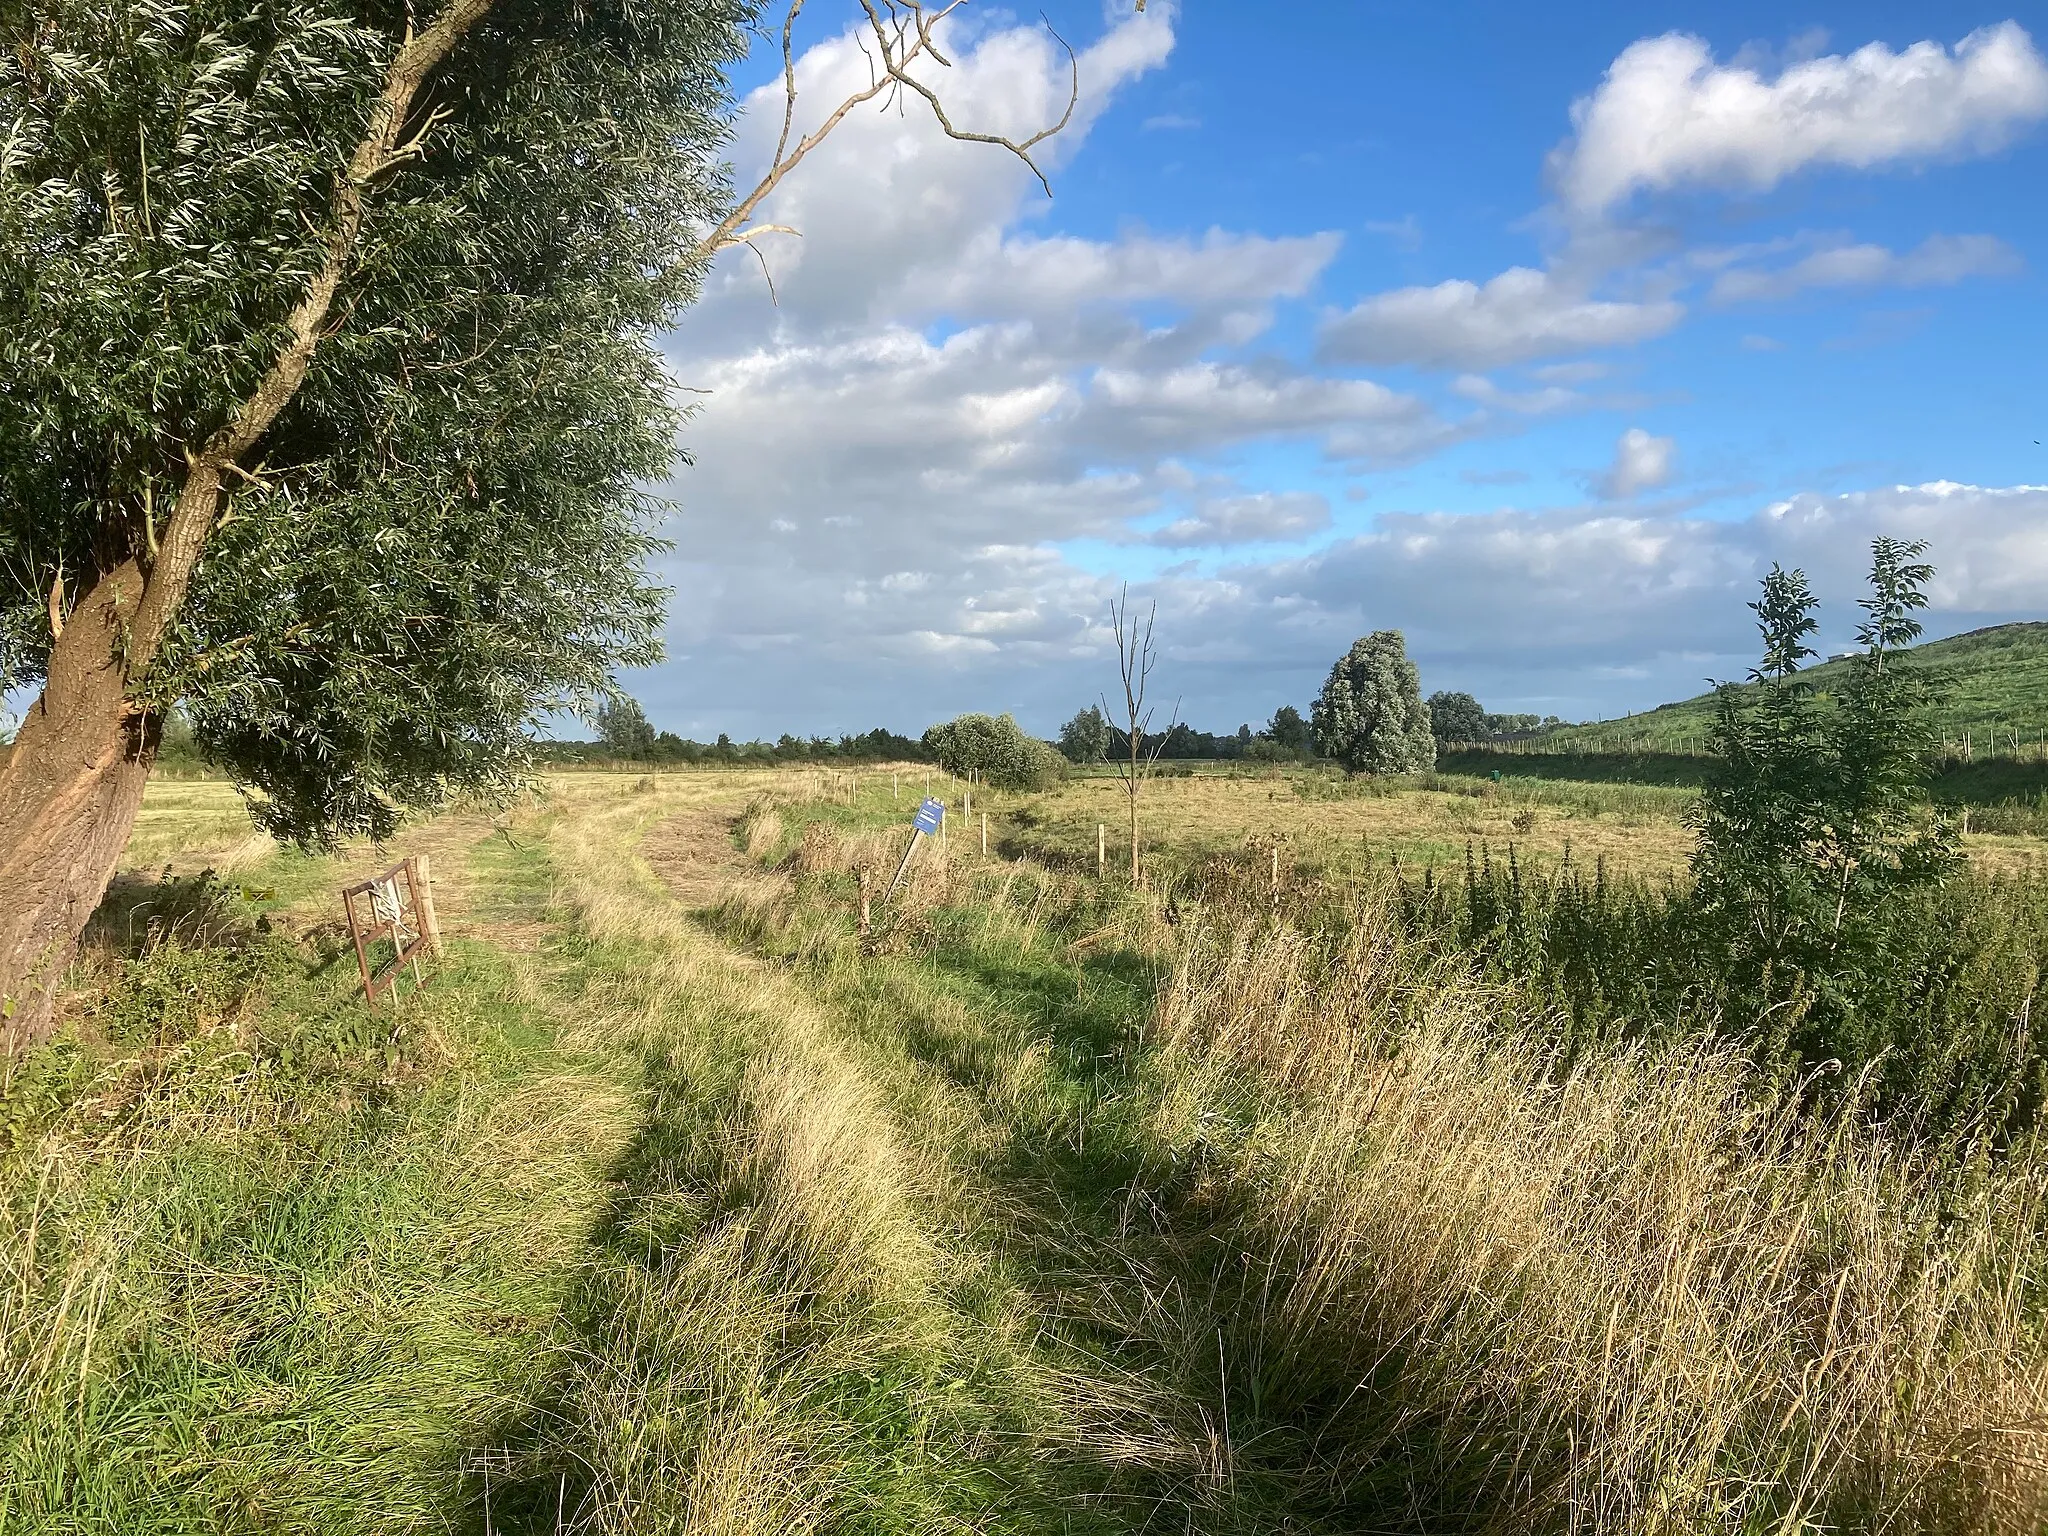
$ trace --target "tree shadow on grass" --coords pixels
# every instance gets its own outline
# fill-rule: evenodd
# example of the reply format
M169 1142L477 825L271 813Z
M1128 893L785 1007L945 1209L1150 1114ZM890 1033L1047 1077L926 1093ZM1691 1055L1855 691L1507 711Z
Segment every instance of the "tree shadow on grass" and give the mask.
M1140 1081L1158 978L1154 963L1130 950L1060 955L942 943L929 959L932 977L975 1017L1006 1022L1014 1033L963 1042L954 1018L899 1018L899 1031L913 1053L969 1091L990 1089L997 1059L1016 1059L1021 1036L1045 1047L1045 1113L1019 1122L985 1170L1004 1193L1003 1260L1032 1286L1049 1333L1073 1360L1107 1362L1144 1380L1176 1446L1164 1456L1073 1468L1079 1499L1123 1514L1127 1530L1234 1532L1454 1532L1502 1525L1518 1446L1510 1425L1443 1422L1399 1408L1407 1349L1390 1344L1364 1376L1324 1368L1357 1355L1356 1337L1329 1342L1328 1359L1276 1316L1275 1254L1261 1252L1242 1188L1218 1175L1200 1149L1162 1145ZM1372 1336L1374 1319L1357 1317L1355 1335Z

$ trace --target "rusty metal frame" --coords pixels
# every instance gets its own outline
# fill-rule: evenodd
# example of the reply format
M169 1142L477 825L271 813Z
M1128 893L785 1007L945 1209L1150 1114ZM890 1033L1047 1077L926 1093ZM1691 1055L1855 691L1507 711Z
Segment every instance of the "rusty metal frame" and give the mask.
M432 946L431 923L427 918L416 860L408 857L373 878L343 889L342 896L367 1003L374 1007L380 992L390 994L395 1007L397 984L407 964L411 963L416 991L426 983L417 957ZM394 958L372 971L369 958L369 946L388 939L395 949ZM379 912L376 896L381 889L393 893L390 913ZM358 901L368 903L368 922L359 914Z

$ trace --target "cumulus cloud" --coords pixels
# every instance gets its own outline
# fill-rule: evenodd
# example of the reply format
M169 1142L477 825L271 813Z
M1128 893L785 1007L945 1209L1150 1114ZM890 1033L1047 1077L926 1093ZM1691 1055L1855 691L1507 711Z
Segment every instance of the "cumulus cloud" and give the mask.
M1313 492L1259 493L1210 499L1199 504L1195 511L1145 535L1147 542L1166 548L1220 547L1265 542L1291 542L1329 529L1332 519L1327 498Z
M1743 65L1716 63L1706 42L1678 32L1636 42L1615 59L1599 89L1573 106L1574 136L1552 154L1551 176L1565 205L1581 214L1602 215L1641 191L1667 191L1690 185L1763 192L1808 167L1870 168L1994 150L2048 113L2048 66L2018 23L2009 21L1973 32L1951 49L1927 40L1895 52L1882 44L1792 64L1770 79Z
M1400 462L1579 401L1597 366L1570 362L1504 388L1477 370L1637 342L1679 323L1682 306L1543 271L1381 295L1325 323L1325 359L1416 362L1456 373L1443 406L1375 380L1319 373L1268 351L1274 306L1312 297L1339 249L1334 234L1125 234L1097 241L1032 230L1043 200L1027 173L997 152L952 142L912 111L853 118L760 214L806 232L769 249L781 303L772 306L751 253L728 252L667 351L697 410L684 433L695 466L675 478L669 666L633 683L663 725L696 733L919 726L963 708L1010 708L1047 731L1089 698L1106 669L1110 547L1159 600L1173 691L1200 700L1203 724L1264 717L1277 699L1304 700L1333 655L1369 628L1403 627L1431 682L1574 715L1612 703L1589 679L1634 666L1643 703L1747 662L1747 599L1771 557L1805 562L1849 597L1871 531L1933 536L1943 613L2048 606L2048 491L1929 487L1794 501L1745 521L1640 514L1625 502L1468 516L1402 509L1398 482L1337 522L1322 495L1261 492L1247 469L1276 455L1344 468ZM952 39L953 85L981 127L1027 128L1065 100L1064 56L1021 24ZM1049 164L1072 158L1100 110L1172 48L1170 11L1155 4L1084 51L1084 109ZM857 49L838 38L799 62L810 103L866 73ZM734 141L740 176L772 149L780 96L764 92ZM1751 267L1811 259L1811 245L1740 254ZM1669 440L1663 469L1637 462L1636 490L1669 473ZM1932 273L1934 258L1910 251L1893 260Z
M1858 581L1867 565L1869 540L1879 534L1926 541L1938 572L1929 592L1934 613L2033 614L2048 608L2048 486L2034 485L1995 488L1941 481L1829 495L1805 493L1767 506L1755 520L1759 542L1788 564L1804 564L1827 586L1846 587Z
M1501 388L1494 380L1482 375L1462 375L1453 381L1451 387L1454 393L1477 404L1524 416L1543 416L1577 408L1586 403L1586 396L1559 383L1550 383L1536 389L1516 391Z
M1332 232L1294 238L1271 238L1212 230L1200 240L1160 239L1138 233L1110 243L1070 237L1016 238L988 228L969 241L945 269L920 282L896 312L964 310L978 314L1050 315L1084 304L1109 305L1155 301L1210 307L1259 305L1305 293L1337 254L1342 238Z
M1833 495L1802 494L1738 519L1633 515L1605 508L1508 509L1486 514L1411 513L1382 516L1368 532L1291 559L1238 566L1184 592L1162 586L1161 631L1180 633L1196 613L1223 687L1239 666L1270 687L1273 666L1285 667L1298 698L1350 639L1372 628L1401 627L1422 668L1425 687L1470 687L1486 700L1545 707L1573 718L1640 707L1703 690L1708 679L1738 676L1753 660L1755 583L1774 561L1807 569L1822 599L1825 643L1844 642L1855 619L1872 538L1883 533L1928 540L1937 571L1928 619L1934 633L1947 633L2048 609L2048 486L1989 488L1938 482ZM1184 687L1191 662L1169 652Z
M1259 350L1276 305L1309 294L1340 247L1333 233L1273 238L1220 230L1184 237L1133 230L1103 241L1032 231L1025 222L1044 206L1034 182L1003 154L948 140L915 111L851 118L759 213L804 234L768 247L779 300L772 305L751 252L729 251L666 350L695 407L683 438L694 463L672 481L670 664L638 687L666 725L743 730L811 721L922 723L951 708L1009 704L1028 711L1036 682L1009 693L1004 682L1096 654L1109 578L1074 567L1059 551L1076 542L1158 550L1213 550L1308 538L1330 527L1330 505L1318 494L1260 494L1235 482L1235 456L1281 444L1345 464L1406 460L1454 439L1463 428L1417 397L1371 380L1322 374ZM1064 101L1065 62L1032 27L1014 26L953 40L951 88L985 126L1016 128ZM1085 108L1058 147L1068 157L1118 87L1162 59L1172 37L1156 5L1082 53ZM858 50L837 38L798 62L807 100L824 101L866 75ZM736 137L739 175L765 160L780 122L780 93L761 91Z
M1913 250L1901 254L1876 244L1844 244L1821 249L1792 264L1774 269L1736 268L1719 274L1709 296L1718 304L1782 300L1815 288L1947 286L1977 276L2012 275L2024 266L2019 254L2003 241L1989 235L1935 235Z
M1613 462L1598 483L1602 498L1613 500L1626 499L1669 483L1675 467L1676 447L1675 438L1654 436L1640 427L1630 427L1618 439Z
M1462 280L1396 290L1374 296L1323 323L1319 336L1319 355L1332 362L1367 364L1412 364L1425 367L1477 369L1576 352L1633 344L1670 331L1684 315L1684 305L1669 299L1633 302L1595 300L1552 273L1516 266L1481 285Z

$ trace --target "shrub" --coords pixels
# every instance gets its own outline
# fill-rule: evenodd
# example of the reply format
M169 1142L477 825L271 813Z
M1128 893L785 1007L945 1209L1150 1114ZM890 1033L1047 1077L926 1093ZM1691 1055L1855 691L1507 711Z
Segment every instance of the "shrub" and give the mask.
M968 713L924 732L923 749L956 775L977 774L982 782L998 788L1024 790L1045 789L1063 777L1065 760L1049 745L1025 734L1012 716Z

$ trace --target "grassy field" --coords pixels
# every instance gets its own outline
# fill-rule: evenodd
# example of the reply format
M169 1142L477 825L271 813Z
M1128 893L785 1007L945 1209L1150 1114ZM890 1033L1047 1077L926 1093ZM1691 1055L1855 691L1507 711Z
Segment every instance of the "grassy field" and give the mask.
M2048 1379L2040 1298L2048 1273L2048 1152L1912 1145L1844 1111L1819 1114L1723 1045L1685 1037L1607 1047L1561 1071L1543 1009L1401 936L1377 871L1461 862L1468 838L1655 873L1683 860L1683 790L1443 779L1360 792L1312 775L1168 780L1147 791L1154 895L1093 878L1096 823L1116 824L1113 782L989 800L990 854L962 817L881 905L921 777L790 772L559 776L516 812L440 817L390 852L432 851L451 952L425 991L373 1016L354 998L333 892L385 851L311 859L251 842L222 785L155 784L122 882L74 975L63 1036L8 1066L0 1113L0 1531L920 1532L2032 1532L2048 1514Z
M1939 714L1943 736L1959 745L1967 733L1976 756L2010 752L2038 761L2048 754L2048 623L2028 622L1993 627L1918 646L1911 653L1936 677L1945 697ZM1564 728L1542 737L1542 746L1612 751L1634 748L1670 751L1698 751L1714 721L1715 701L1711 692L1617 720ZM1808 675L1823 692L1846 673L1846 663L1830 662L1811 668Z
M1406 779L1350 779L1321 771L1267 770L1161 778L1147 783L1139 810L1141 841L1173 865L1276 840L1288 862L1318 874L1340 875L1398 859L1410 869L1461 866L1469 848L1509 849L1538 865L1571 860L1580 867L1659 878L1683 873L1692 842L1683 818L1697 791L1674 786L1449 773ZM1070 869L1093 871L1100 825L1112 868L1120 842L1128 850L1128 803L1118 780L1100 775L1075 779L1044 795L983 795L993 848ZM1981 812L1964 846L1976 868L2017 873L2048 869L2048 843L2031 810L2004 820ZM917 787L906 775L902 791L906 807ZM979 821L966 832L979 847Z

